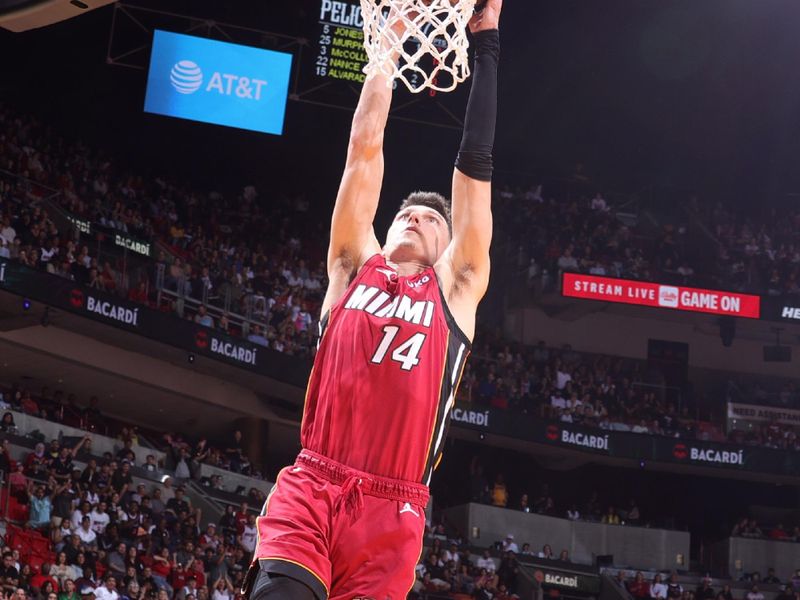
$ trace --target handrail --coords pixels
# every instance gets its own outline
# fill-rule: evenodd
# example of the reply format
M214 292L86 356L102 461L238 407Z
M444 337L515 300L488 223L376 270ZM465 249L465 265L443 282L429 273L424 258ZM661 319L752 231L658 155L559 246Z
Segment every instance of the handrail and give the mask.
M205 306L208 314L218 319L224 316L228 319L229 323L240 328L243 336L246 336L253 325L265 326L265 322L257 320L252 317L253 309L258 302L258 297L251 293L245 295L253 300L244 302L250 316L230 311L231 299L230 290L225 291L223 306L219 307L214 304L208 302L208 295L205 293L203 299L198 299L186 294L185 278L183 277L177 280L177 290L168 289L165 285L165 266L159 263L156 276L157 302L160 307L164 297L170 298L174 301L178 315L183 317L187 307L192 309L195 314L201 306ZM207 292L206 287L203 291Z

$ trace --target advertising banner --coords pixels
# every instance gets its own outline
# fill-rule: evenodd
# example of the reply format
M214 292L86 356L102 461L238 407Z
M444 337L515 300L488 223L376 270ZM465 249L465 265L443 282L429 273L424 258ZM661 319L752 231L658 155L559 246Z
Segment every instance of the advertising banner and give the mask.
M180 319L171 313L164 313L105 292L86 287L64 278L34 270L14 262L0 260L0 291L6 291L122 329L135 332L147 337L196 354L211 357L248 370L275 378L294 385L305 386L310 366L307 362L214 329Z
M562 294L567 297L596 300L607 302L666 308L688 312L696 312L756 319L760 318L760 297L732 292L684 287L573 273L564 273L562 281Z
M106 240L118 247L123 248L140 255L150 257L154 256L154 245L151 241L142 239L124 232L89 221L65 211L63 211L64 216L81 234L93 237L101 241Z
M600 593L600 579L596 570L567 562L540 559L532 556L518 555L518 559L523 569L529 572L534 580L545 590L560 590L566 593L574 593L596 595Z
M145 102L146 112L279 135L282 135L292 61L290 54L164 31L155 30Z
M468 428L474 430L582 452L588 455L612 457L646 462L656 462L778 474L800 478L800 453L784 451L756 446L679 439L670 437L585 427L561 422L546 421L531 415L522 415L502 410L460 405L451 414L452 426Z
M800 297L796 296L774 297L776 296L766 296L762 298L762 318L766 320L800 323Z

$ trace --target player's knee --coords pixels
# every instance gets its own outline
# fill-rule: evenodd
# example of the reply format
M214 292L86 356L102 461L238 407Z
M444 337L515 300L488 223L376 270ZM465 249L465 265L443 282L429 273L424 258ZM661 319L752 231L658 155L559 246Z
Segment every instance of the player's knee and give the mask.
M260 568L248 597L251 600L318 600L312 590L303 583L290 577L268 573Z

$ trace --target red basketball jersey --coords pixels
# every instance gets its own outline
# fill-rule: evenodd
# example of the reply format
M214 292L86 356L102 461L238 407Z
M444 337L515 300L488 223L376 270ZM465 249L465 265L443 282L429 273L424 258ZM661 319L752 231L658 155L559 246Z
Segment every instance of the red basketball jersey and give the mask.
M445 303L434 269L430 267L415 276L400 277L378 253L365 263L342 297L320 321L321 336L307 391L301 434L303 447L356 469L382 476L428 484L440 457L456 391L470 347L469 340L457 326Z

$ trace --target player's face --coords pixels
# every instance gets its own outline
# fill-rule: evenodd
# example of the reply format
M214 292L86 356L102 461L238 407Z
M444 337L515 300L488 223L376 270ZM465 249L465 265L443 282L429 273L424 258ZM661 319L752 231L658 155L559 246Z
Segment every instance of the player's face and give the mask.
M409 206L398 213L389 229L387 236L385 250L387 258L395 262L416 262L428 265L434 265L450 242L450 236L448 226L443 216L433 209L423 206Z

